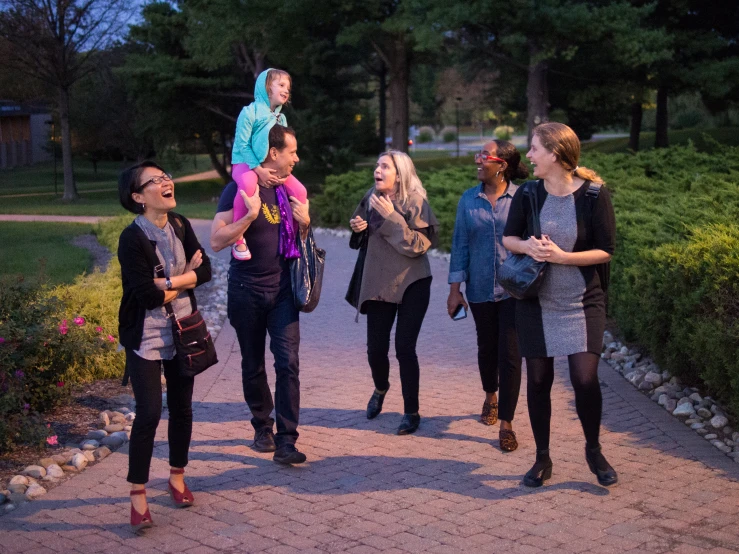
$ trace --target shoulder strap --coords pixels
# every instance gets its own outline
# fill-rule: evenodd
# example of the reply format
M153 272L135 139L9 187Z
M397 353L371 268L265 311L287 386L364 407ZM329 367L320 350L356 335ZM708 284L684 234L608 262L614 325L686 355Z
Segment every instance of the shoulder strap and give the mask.
M602 187L602 183L596 183L590 182L590 183L586 192L586 196L594 200L598 198L600 191Z
M590 182L590 183L586 192L586 200L587 220L592 230L592 221L595 203L604 184ZM610 281L610 262L600 264L596 264L596 268L600 281L602 290L606 293L606 309L608 305L608 298L607 293Z
M541 239L541 233L539 211L538 188L540 181L529 181L523 184L523 195L528 197L528 207L530 211L532 227L530 235ZM523 202L524 213L526 213L526 202ZM528 213L527 216L527 223L528 221Z
M168 219L174 230L176 235L180 241L184 244L185 231L185 227L184 223L179 215L173 212L168 212Z

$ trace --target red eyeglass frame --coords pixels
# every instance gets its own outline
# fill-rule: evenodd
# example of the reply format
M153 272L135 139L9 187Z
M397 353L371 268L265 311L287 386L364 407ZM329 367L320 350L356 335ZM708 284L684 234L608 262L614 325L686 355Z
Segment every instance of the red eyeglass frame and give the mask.
M505 160L498 157L493 156L484 154L479 152L474 155L475 162L481 160L484 162L494 162L505 163Z

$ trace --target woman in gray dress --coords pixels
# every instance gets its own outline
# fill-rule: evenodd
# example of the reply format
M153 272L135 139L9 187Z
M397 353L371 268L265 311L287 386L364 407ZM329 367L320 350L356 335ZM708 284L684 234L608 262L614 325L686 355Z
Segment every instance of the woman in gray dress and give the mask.
M540 486L551 476L552 462L549 453L551 406L550 394L554 376L553 364L555 356L567 356L575 397L576 409L586 437L586 461L602 486L617 483L617 475L601 452L599 441L602 401L597 371L606 317L605 294L597 268L611 259L615 245L615 218L609 194L600 177L593 171L579 166L580 142L572 129L560 123L546 123L535 128L527 158L533 164L540 210L541 239L531 236L529 201L524 194L527 187L523 186L514 195L503 239L504 246L511 252L529 255L536 260L549 263L538 297L517 302L516 323L522 355L526 358L528 408L537 450L536 462L524 479L526 486Z

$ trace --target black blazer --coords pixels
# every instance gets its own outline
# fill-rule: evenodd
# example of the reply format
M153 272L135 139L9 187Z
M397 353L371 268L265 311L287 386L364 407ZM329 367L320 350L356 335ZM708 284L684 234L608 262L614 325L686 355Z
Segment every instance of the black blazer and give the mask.
M119 311L119 341L124 347L136 350L140 347L146 310L152 310L164 304L164 291L157 289L154 283L154 268L159 263L155 253L156 241L150 241L143 230L134 221L121 232L118 248L118 257L121 268L123 294ZM184 217L173 212L168 212L168 219L182 243L188 262L201 246L189 221ZM209 281L211 277L211 262L203 250L202 263L195 271L197 278L196 286Z

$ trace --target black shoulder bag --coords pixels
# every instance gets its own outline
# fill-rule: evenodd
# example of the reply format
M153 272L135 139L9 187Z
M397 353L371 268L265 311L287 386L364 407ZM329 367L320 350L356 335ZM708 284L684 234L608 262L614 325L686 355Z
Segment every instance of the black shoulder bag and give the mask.
M300 256L291 260L290 269L292 286L295 306L300 311L307 313L312 312L316 307L320 299L326 254L325 250L317 247L311 226L305 241L297 239L297 245Z
M537 296L548 265L547 261L539 262L524 254L513 254L509 255L499 269L497 278L501 286L512 296L517 299L529 299ZM528 197L531 209L532 227L530 236L534 236L539 239L541 238L538 197L538 182L526 183L523 194Z

